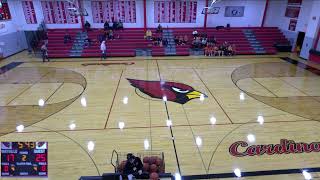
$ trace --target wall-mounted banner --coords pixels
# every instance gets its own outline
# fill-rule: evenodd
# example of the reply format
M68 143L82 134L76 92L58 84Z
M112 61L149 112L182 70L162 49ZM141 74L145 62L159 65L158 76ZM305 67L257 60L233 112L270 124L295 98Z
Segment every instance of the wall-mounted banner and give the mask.
M245 8L244 6L226 6L225 9L225 17L242 17L244 16L244 12Z
M288 30L293 31L295 31L297 23L297 19L290 19L290 21L289 25Z
M229 153L233 156L237 157L254 156L269 155L273 155L278 154L276 155L285 154L306 153L316 152L320 152L320 142L315 142L307 143L301 142L297 143L293 140L281 139L279 144L254 145L249 146L247 142L243 141L238 141L232 144L229 148Z
M301 5L302 4L302 0L288 0L288 5Z
M300 10L300 7L287 6L285 14L285 17L296 18L298 18Z

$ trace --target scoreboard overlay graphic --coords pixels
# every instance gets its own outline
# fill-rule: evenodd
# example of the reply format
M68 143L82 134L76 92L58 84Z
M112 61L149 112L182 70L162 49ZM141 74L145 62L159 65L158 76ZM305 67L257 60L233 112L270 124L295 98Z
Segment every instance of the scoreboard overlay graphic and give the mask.
M1 142L1 176L5 177L8 176L20 176L47 177L49 173L47 172L48 168L48 142Z

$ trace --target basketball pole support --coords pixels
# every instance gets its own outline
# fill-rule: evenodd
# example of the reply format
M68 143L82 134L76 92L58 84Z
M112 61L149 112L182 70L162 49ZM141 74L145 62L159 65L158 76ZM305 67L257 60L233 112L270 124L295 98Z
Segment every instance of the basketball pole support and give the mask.
M143 1L144 11L144 30L146 33L147 25L147 18L146 5L146 0Z
M84 24L85 24L84 20L84 16L82 15L80 15L81 24L81 28L84 32ZM79 6L79 8L82 8L81 1L82 0L78 0Z
M269 1L270 0L266 0L264 12L263 17L261 24L261 27L264 27L264 24L265 20L268 7Z
M205 9L204 20L204 28L206 31L207 25L207 8ZM208 7L208 1L210 0L206 0L206 4L205 7Z

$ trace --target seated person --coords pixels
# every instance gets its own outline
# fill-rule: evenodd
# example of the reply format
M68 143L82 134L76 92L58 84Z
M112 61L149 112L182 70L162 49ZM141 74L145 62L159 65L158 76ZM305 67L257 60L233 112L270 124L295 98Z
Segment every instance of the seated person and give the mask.
M210 47L209 46L205 46L204 51L204 55L206 56L210 56Z
M71 41L71 37L69 33L67 31L64 36L64 44L69 43Z
M229 45L226 50L226 55L228 56L232 56L233 54L233 50L231 45Z
M214 45L213 48L213 53L212 51L213 56L219 56L219 49L217 45Z
M113 21L112 29L113 28L115 30L117 30L118 24L118 22L117 21Z
M114 38L113 31L110 29L107 34L108 34L108 38L109 40L113 40Z
M201 41L202 47L205 47L207 43L207 38L204 37L204 39L203 37Z
M158 33L162 33L163 31L161 24L159 24L156 31Z
M175 36L174 39L176 45L180 44L179 43L179 40L178 36Z
M91 24L87 21L86 21L84 26L86 31L89 31L91 27Z
M143 178L142 170L143 166L141 159L139 157L135 157L132 153L128 153L127 156L127 161L124 168L123 173L126 177L127 175L128 180L132 180L134 178L138 179Z
M118 23L117 28L118 30L123 29L123 22L120 20Z
M85 40L84 41L84 48L86 48L90 47L91 43L91 39L87 36Z
M179 45L184 45L184 41L183 36L179 36Z
M197 30L194 30L192 33L192 34L195 40L196 37L198 37L198 33Z
M152 39L152 34L151 30L147 30L145 35L145 39L150 40Z
M196 38L193 42L193 44L192 44L194 48L201 48L201 42L200 37L196 37Z
M183 43L186 44L188 43L188 36L186 34L183 39Z
M163 40L163 45L166 46L168 46L168 40L166 39Z
M109 22L106 21L104 24L104 30L106 31L110 29Z

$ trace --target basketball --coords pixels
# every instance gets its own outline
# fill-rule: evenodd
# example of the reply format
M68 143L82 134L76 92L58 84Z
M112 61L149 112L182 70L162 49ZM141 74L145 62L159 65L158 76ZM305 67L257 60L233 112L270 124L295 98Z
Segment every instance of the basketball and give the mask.
M143 163L143 171L145 172L149 171L149 163Z
M150 167L150 172L152 173L153 172L157 172L158 168L156 164L152 164Z
M150 179L153 180L158 180L159 178L159 177L158 173L153 172L153 173L150 174Z

